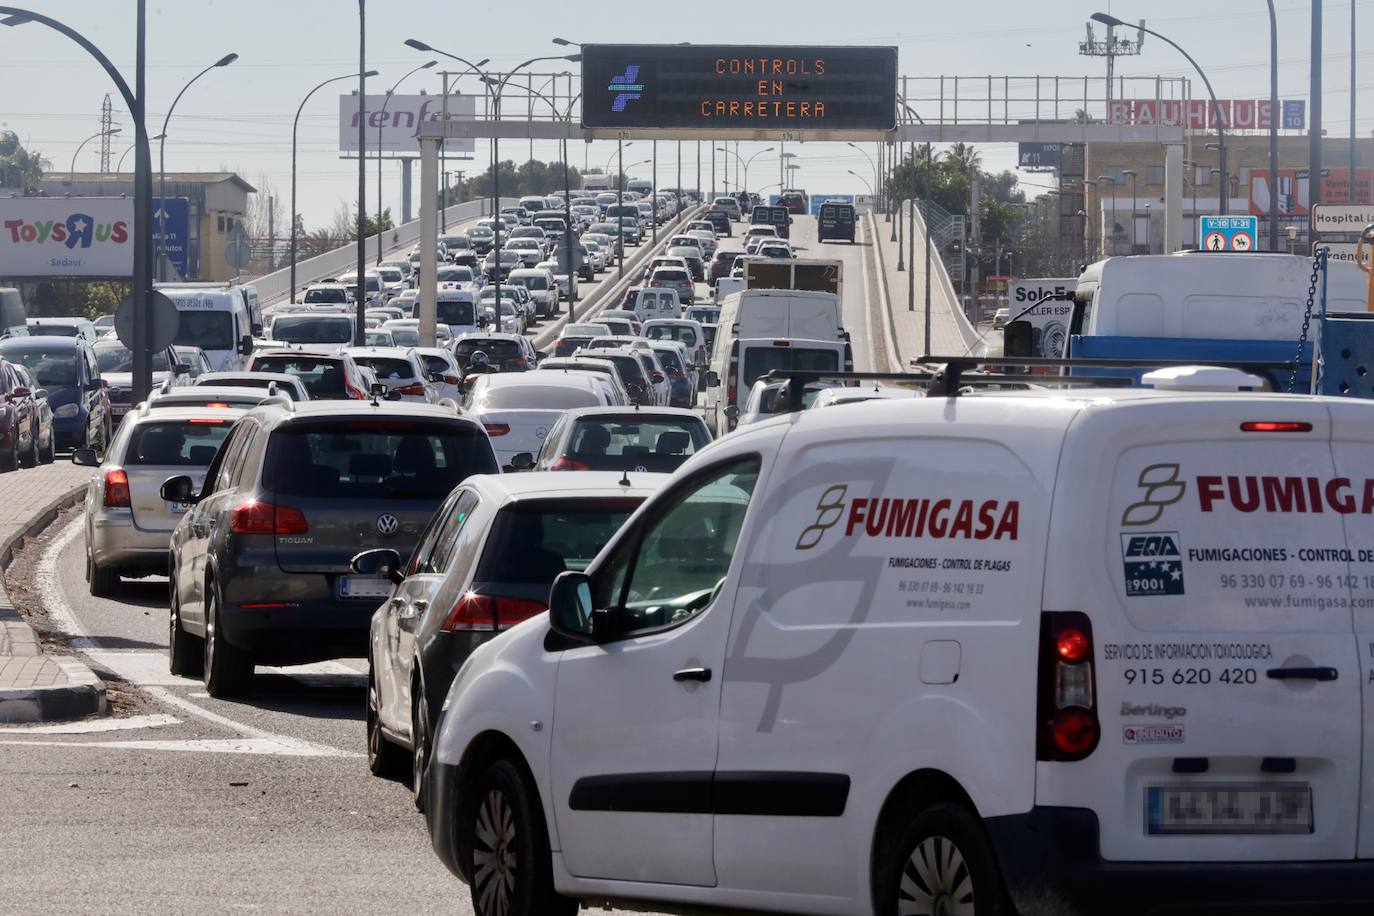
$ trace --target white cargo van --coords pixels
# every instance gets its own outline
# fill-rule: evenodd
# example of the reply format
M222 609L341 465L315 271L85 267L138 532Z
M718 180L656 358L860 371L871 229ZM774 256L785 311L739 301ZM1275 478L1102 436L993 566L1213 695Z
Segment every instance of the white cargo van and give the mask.
M213 371L236 371L242 369L252 351L255 328L243 288L233 285L207 284L156 284L156 289L166 295L176 306L180 319L174 345L200 347L206 354Z
M681 302L675 289L663 288L640 287L635 290L633 303L630 307L642 322L652 319L677 319L681 313Z
M626 523L584 572L564 572L553 585L549 610L475 650L453 683L428 772L428 822L435 849L449 868L470 882L477 914L494 881L518 888L511 915L573 913L573 899L805 913L1137 914L1161 905L1214 913L1227 906L1295 904L1309 914L1335 903L1374 904L1374 725L1369 717L1374 635L1374 406L1364 401L1213 391L1094 389L876 401L788 415L745 428L691 457ZM1166 386L1191 384L1187 369L1161 378ZM491 822L508 825L497 849L489 841Z

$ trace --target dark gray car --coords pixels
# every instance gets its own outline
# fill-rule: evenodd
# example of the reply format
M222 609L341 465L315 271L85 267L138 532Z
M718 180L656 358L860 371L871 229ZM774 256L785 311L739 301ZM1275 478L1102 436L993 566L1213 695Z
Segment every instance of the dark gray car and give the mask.
M236 424L206 472L204 485L196 492L189 476L171 477L162 486L163 499L191 504L171 537L169 664L175 675L202 675L211 696L231 695L246 688L256 664L295 664L366 654L370 615L392 592L388 578L350 575L350 559L364 549L387 547L407 560L426 524L452 489L472 474L497 473L498 466L485 430L475 421L436 406L387 402L307 402L295 405L267 405L250 411Z

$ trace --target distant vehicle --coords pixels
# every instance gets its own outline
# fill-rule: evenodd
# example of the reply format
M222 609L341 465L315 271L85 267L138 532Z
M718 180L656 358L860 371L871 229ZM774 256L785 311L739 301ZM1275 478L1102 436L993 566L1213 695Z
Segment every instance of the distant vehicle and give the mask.
M371 370L378 383L386 387L388 391L388 400L399 400L422 403L431 403L437 399L430 381L430 372L414 347L352 347L344 351L360 366Z
M643 337L650 341L670 340L683 344L692 356L692 368L705 368L709 358L701 324L694 319L684 318L670 318L668 319L653 319L645 322L641 332Z
M782 191L778 199L778 204L784 207L792 214L805 215L808 211L808 198L804 191L792 189Z
M1009 320L1010 314L1009 308L1003 307L996 310L993 320L993 330L1000 330L1004 328Z
M0 338L23 336L28 336L26 312L20 292L15 288L0 288Z
M364 400L367 395L367 383L352 358L338 350L300 351L292 349L270 350L256 352L247 368L251 372L283 373L297 378L305 388L311 400Z
M301 301L308 305L348 305L352 303L354 290L335 282L311 284L305 291Z
M582 408L569 411L555 423L532 462L535 471L606 471L647 473L670 473L712 440L699 415L695 411L664 408L626 410L622 407Z
M769 225L773 226L779 238L790 238L790 228L792 217L792 211L786 205L759 205L753 207L750 213L750 223L754 225Z
M852 204L837 202L826 202L821 205L817 222L817 233L818 241L843 240L854 244L856 233L856 212Z
M205 374L194 380L193 385L224 386L244 388L258 388L264 390L264 396L282 396L293 401L302 401L309 400L309 393L300 379L291 375L260 370Z
M523 269L512 272L507 282L514 286L520 286L527 290L534 304L536 317L541 319L555 317L559 311L560 292L559 287L552 273L546 270L532 269Z
M199 347L205 352L214 371L226 371L241 368L252 351L256 328L242 289L231 285L201 284L155 284L155 288L169 298L177 308L179 319L174 345Z
M652 319L677 318L681 311L682 305L676 290L640 287L632 287L633 298L627 297L627 303L638 318L643 322Z
M102 338L92 347L101 381L106 385L112 419L117 422L132 408L133 366L133 353L115 338ZM152 380L154 385L159 385L170 378L173 385L189 384L191 367L178 361L173 348L169 347L152 353Z
M17 337L0 340L0 358L27 368L38 386L47 390L49 403L54 419L56 448L67 449L80 447L93 448L98 442L108 447L113 429L108 391L102 378L93 346L76 337Z
M16 365L6 360L0 360L0 448L5 449L0 459L0 470L12 471L21 467L31 467L39 462L39 408L34 391L19 374Z
M297 312L277 315L272 319L268 329L269 339L277 342L303 345L315 348L341 348L353 344L355 319L351 314L339 313Z
M508 467L516 453L536 451L552 424L568 409L582 407L609 406L607 397L595 382L585 374L537 370L532 372L513 374L502 373L479 375L466 390L463 405L468 414L479 420L486 429L501 466Z
M712 207L703 214L704 219L711 224L716 233L717 237L733 237L733 224L731 214L725 210Z
M29 389L34 407L34 428L35 453L31 458L32 464L48 464L54 462L56 447L56 433L53 412L48 395L48 390L38 385L34 377L21 362L9 362L10 368L17 374L19 383L23 387Z
M695 295L693 279L687 270L678 268L664 267L655 270L647 283L650 287L671 289L676 292L681 303L689 305L695 301Z
M478 353L482 354L479 363L502 373L523 372L533 369L539 358L527 338L516 334L492 333L479 332L463 335L455 340L453 349L455 358L463 372L467 373L471 367L472 359Z
M94 343L100 336L93 322L86 318L45 317L28 319L27 326L29 336L77 336L89 343Z
M711 204L711 208L718 211L722 211L726 213L731 221L738 222L743 221L743 213L739 202L736 198L728 196L714 198ZM710 212L708 209L707 218L710 218Z
M192 381L207 372L215 371L208 356L199 346L173 345L178 361L189 366L189 374Z

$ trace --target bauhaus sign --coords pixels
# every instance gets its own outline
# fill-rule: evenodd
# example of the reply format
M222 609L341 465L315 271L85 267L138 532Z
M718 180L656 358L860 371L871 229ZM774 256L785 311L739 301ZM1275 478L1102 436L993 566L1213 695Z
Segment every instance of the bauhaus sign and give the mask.
M583 125L590 128L688 128L892 130L896 123L897 51L891 47L642 45L585 45L582 51Z
M421 124L427 121L439 121L443 119L445 108L443 95L406 95L394 94L388 97L384 95L366 96L365 127L365 141L368 152L372 155L379 147L386 152L419 154L418 133ZM356 152L358 148L359 97L351 94L339 96L339 151ZM452 120L473 120L475 116L475 97L451 94L447 103L448 117ZM448 151L470 152L475 149L475 141L470 139L446 139L445 146Z
M1179 127L1195 130L1214 129L1218 126L1230 130L1267 130L1274 124L1275 112L1269 99L1222 99L1212 104L1205 100L1168 100L1142 99L1138 100L1113 100L1107 104L1108 122L1114 124ZM1306 125L1306 104L1304 100L1281 100L1278 115L1278 127L1287 130L1303 130Z

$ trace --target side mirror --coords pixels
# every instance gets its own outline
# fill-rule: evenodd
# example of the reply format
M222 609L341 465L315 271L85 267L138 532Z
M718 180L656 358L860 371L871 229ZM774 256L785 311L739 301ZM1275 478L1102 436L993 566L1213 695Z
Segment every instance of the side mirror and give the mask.
M516 471L526 471L531 470L534 466L535 462L533 454L529 452L521 452L513 456L510 461L510 467Z
M44 388L39 388L34 391L34 397L41 400L44 400L48 398L49 394L48 390Z
M170 503L188 503L195 502L194 485L190 477L185 475L178 475L165 480L159 489L160 497Z
M738 406L733 404L726 407L723 412L727 419L732 423L737 422L740 414L740 410Z
M368 389L368 394L371 399L387 399L390 393L390 389L385 385L379 382L373 382Z
M1033 357L1034 353L1033 327L1029 321L1018 320L1007 323L1003 329L1004 338L1003 353L1004 357Z
M264 331L264 326L259 323L251 325L250 329L251 333L246 337L257 337L262 335Z
M100 462L95 450L90 448L78 448L73 451L71 458L72 463L79 466L98 467Z
M550 595L550 624L555 633L580 640L586 640L592 638L593 614L591 580L585 573L569 571L557 576L552 585Z
M706 379L706 383L707 387L717 387L720 383L719 374L713 370L707 372Z
M383 577L395 584L400 584L404 579L401 560L398 551L388 548L379 548L364 551L352 557L350 561L350 570L353 574L370 577Z
M254 342L252 334L246 334L241 338L239 346L239 353L246 356L251 355L254 350ZM260 328L253 333L261 333Z
M435 372L428 373L428 381L438 384L443 382L443 378L442 374Z
M192 368L189 363L179 362L174 365L174 374L179 375L189 374L191 372Z
M103 380L99 379L94 379L87 382L84 387L86 391L96 391L100 390L104 387Z
M655 384L663 382L665 380L665 376L663 373L655 371L656 372L651 373L651 379Z

